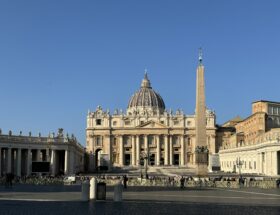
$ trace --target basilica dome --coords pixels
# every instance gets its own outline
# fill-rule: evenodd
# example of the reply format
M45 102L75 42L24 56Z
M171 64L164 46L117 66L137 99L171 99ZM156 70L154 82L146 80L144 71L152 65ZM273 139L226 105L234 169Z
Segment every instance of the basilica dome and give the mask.
M128 109L147 109L158 110L161 114L165 109L165 104L161 96L156 92L152 89L150 81L148 78L148 76L146 72L143 81L142 79L141 87L131 98L128 105Z

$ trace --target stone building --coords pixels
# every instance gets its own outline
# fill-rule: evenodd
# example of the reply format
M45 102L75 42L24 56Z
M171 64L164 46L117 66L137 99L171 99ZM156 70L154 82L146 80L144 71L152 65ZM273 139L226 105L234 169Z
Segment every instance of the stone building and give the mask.
M243 173L254 173L266 175L280 175L280 103L276 102L266 101L261 100L252 103L252 115L243 120L240 121L231 127L232 134L227 133L227 135L221 130L217 129L217 136L224 135L221 141L222 142L219 153L222 170L228 172L235 172L240 171Z
M173 166L192 167L195 163L195 158L196 130L195 115L186 115L179 109L173 113L172 109L167 112L164 101L160 94L153 90L151 83L146 72L139 90L133 94L128 103L126 112L116 109L112 115L108 110L104 111L99 105L95 111L89 111L87 118L86 141L86 149L90 156L90 166L89 170L92 171L98 166L120 167L129 166L137 166L141 163L141 158L147 158L148 165L153 166ZM206 139L208 148L212 154L217 152L215 141L215 112L206 109L206 126L207 134Z
M37 162L37 168L36 173L41 172L41 173L54 175L61 174L73 174L84 170L84 154L85 152L84 147L79 144L73 134L71 137L63 135L63 129L59 129L58 134L51 134L47 137L42 137L40 132L38 136L32 136L30 131L29 136L24 136L21 131L19 135L13 135L11 130L8 134L3 134L0 128L0 175L3 175L7 173L12 173L18 176L28 176L35 172L34 167Z

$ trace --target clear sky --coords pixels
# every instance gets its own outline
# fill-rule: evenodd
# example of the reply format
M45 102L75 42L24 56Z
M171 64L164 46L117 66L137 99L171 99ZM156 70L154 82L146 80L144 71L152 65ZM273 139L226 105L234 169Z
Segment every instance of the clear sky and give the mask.
M21 131L27 135L29 131L36 135L40 132L45 135L62 127L68 132L76 135L81 143L85 143L86 116L88 109L94 110L98 104L105 109L109 108L112 113L116 107L125 110L130 97L140 86L146 67L153 87L163 98L168 109L182 108L186 114L193 114L195 106L195 74L198 61L198 47L203 48L205 70L207 107L216 111L218 124L238 115L245 117L251 113L251 102L260 99L280 101L279 85L280 79L279 61L280 55L280 0L262 0L237 0L233 1L219 0L140 0L101 0L76 1L66 0L0 0L0 73L1 81L0 126L5 134L11 129L17 134Z

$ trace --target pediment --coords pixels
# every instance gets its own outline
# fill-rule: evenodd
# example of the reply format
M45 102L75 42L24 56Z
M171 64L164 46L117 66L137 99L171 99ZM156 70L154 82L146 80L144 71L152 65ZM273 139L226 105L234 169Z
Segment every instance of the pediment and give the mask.
M152 120L150 121L149 121L138 126L135 128L168 128L166 125L156 122Z

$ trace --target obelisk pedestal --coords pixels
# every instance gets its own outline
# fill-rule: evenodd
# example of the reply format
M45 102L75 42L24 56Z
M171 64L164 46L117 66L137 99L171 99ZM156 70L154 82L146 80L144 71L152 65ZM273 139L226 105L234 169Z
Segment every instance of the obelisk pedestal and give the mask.
M196 171L196 175L199 177L206 177L208 173L208 152L207 148L202 147L197 147L196 150L195 155L197 168Z

